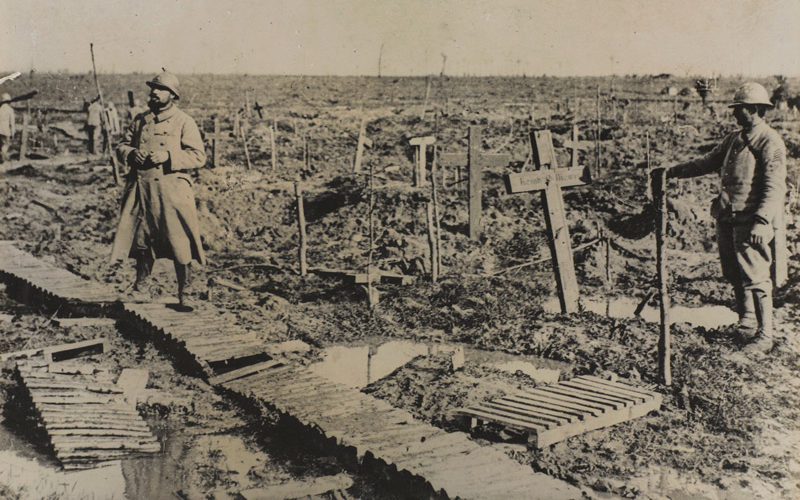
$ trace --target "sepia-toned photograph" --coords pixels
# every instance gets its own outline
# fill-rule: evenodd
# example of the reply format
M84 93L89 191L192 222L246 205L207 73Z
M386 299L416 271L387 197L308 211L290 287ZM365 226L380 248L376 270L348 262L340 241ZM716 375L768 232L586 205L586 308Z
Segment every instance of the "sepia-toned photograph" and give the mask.
M162 0L0 0L0 308L0 500L552 499L735 500L800 499L800 12L798 0Z

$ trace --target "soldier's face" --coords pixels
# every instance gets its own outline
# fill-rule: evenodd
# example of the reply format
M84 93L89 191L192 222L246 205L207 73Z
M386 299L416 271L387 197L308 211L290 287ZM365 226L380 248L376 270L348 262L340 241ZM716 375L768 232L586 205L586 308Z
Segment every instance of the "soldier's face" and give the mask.
M158 108L163 107L170 103L172 100L172 94L169 90L162 88L154 86L150 88L149 100L149 104L152 108L153 106Z
M740 105L733 108L733 114L738 124L743 128L747 128L751 127L754 123L757 112L749 107Z

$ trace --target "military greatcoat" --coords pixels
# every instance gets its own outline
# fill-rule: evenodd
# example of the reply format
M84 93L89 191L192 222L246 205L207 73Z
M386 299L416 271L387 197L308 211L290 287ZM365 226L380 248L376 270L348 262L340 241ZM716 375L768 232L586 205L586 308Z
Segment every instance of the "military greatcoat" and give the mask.
M191 179L186 171L203 166L206 159L203 142L196 122L174 104L156 114L150 111L137 115L126 130L116 151L118 160L131 168L122 201L122 208L111 256L112 261L135 256L134 251L141 251L143 245L149 248L154 258L170 258L180 264L187 264L194 260L201 264L205 263ZM169 158L165 164L154 165L149 159L142 166L135 166L132 160L135 149L141 150L145 154L158 151L167 151Z

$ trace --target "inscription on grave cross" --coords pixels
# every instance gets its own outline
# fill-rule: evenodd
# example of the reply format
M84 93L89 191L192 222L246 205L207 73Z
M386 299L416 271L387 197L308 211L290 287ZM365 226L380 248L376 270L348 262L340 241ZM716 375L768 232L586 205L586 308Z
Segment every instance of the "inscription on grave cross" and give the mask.
M577 312L579 295L572 254L571 243L561 190L562 187L584 185L584 167L576 167L558 168L550 130L538 130L531 133L534 163L538 170L508 174L505 179L507 192L512 194L526 192L541 191L543 203L548 237L556 278L562 313Z
M482 171L486 168L500 166L507 166L511 161L511 156L507 154L499 154L483 153L481 149L482 139L482 129L477 126L469 126L468 153L444 153L439 156L439 164L443 167L458 167L467 164L469 173L468 195L469 199L469 238L475 240L479 239L481 231L482 189Z

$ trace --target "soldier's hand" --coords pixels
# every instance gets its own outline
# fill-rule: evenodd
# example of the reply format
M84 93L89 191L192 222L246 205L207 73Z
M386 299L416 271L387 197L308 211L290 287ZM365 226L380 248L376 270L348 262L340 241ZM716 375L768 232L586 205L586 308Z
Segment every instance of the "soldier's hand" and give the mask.
M165 163L169 160L169 156L168 152L164 151L154 151L149 154L149 157L152 163L157 164L161 164Z
M751 244L761 246L766 245L772 238L773 234L773 230L770 224L766 224L761 222L755 222L751 230L748 242Z
M136 148L131 154L131 158L134 165L138 167L143 165L147 158L147 154L142 151Z

